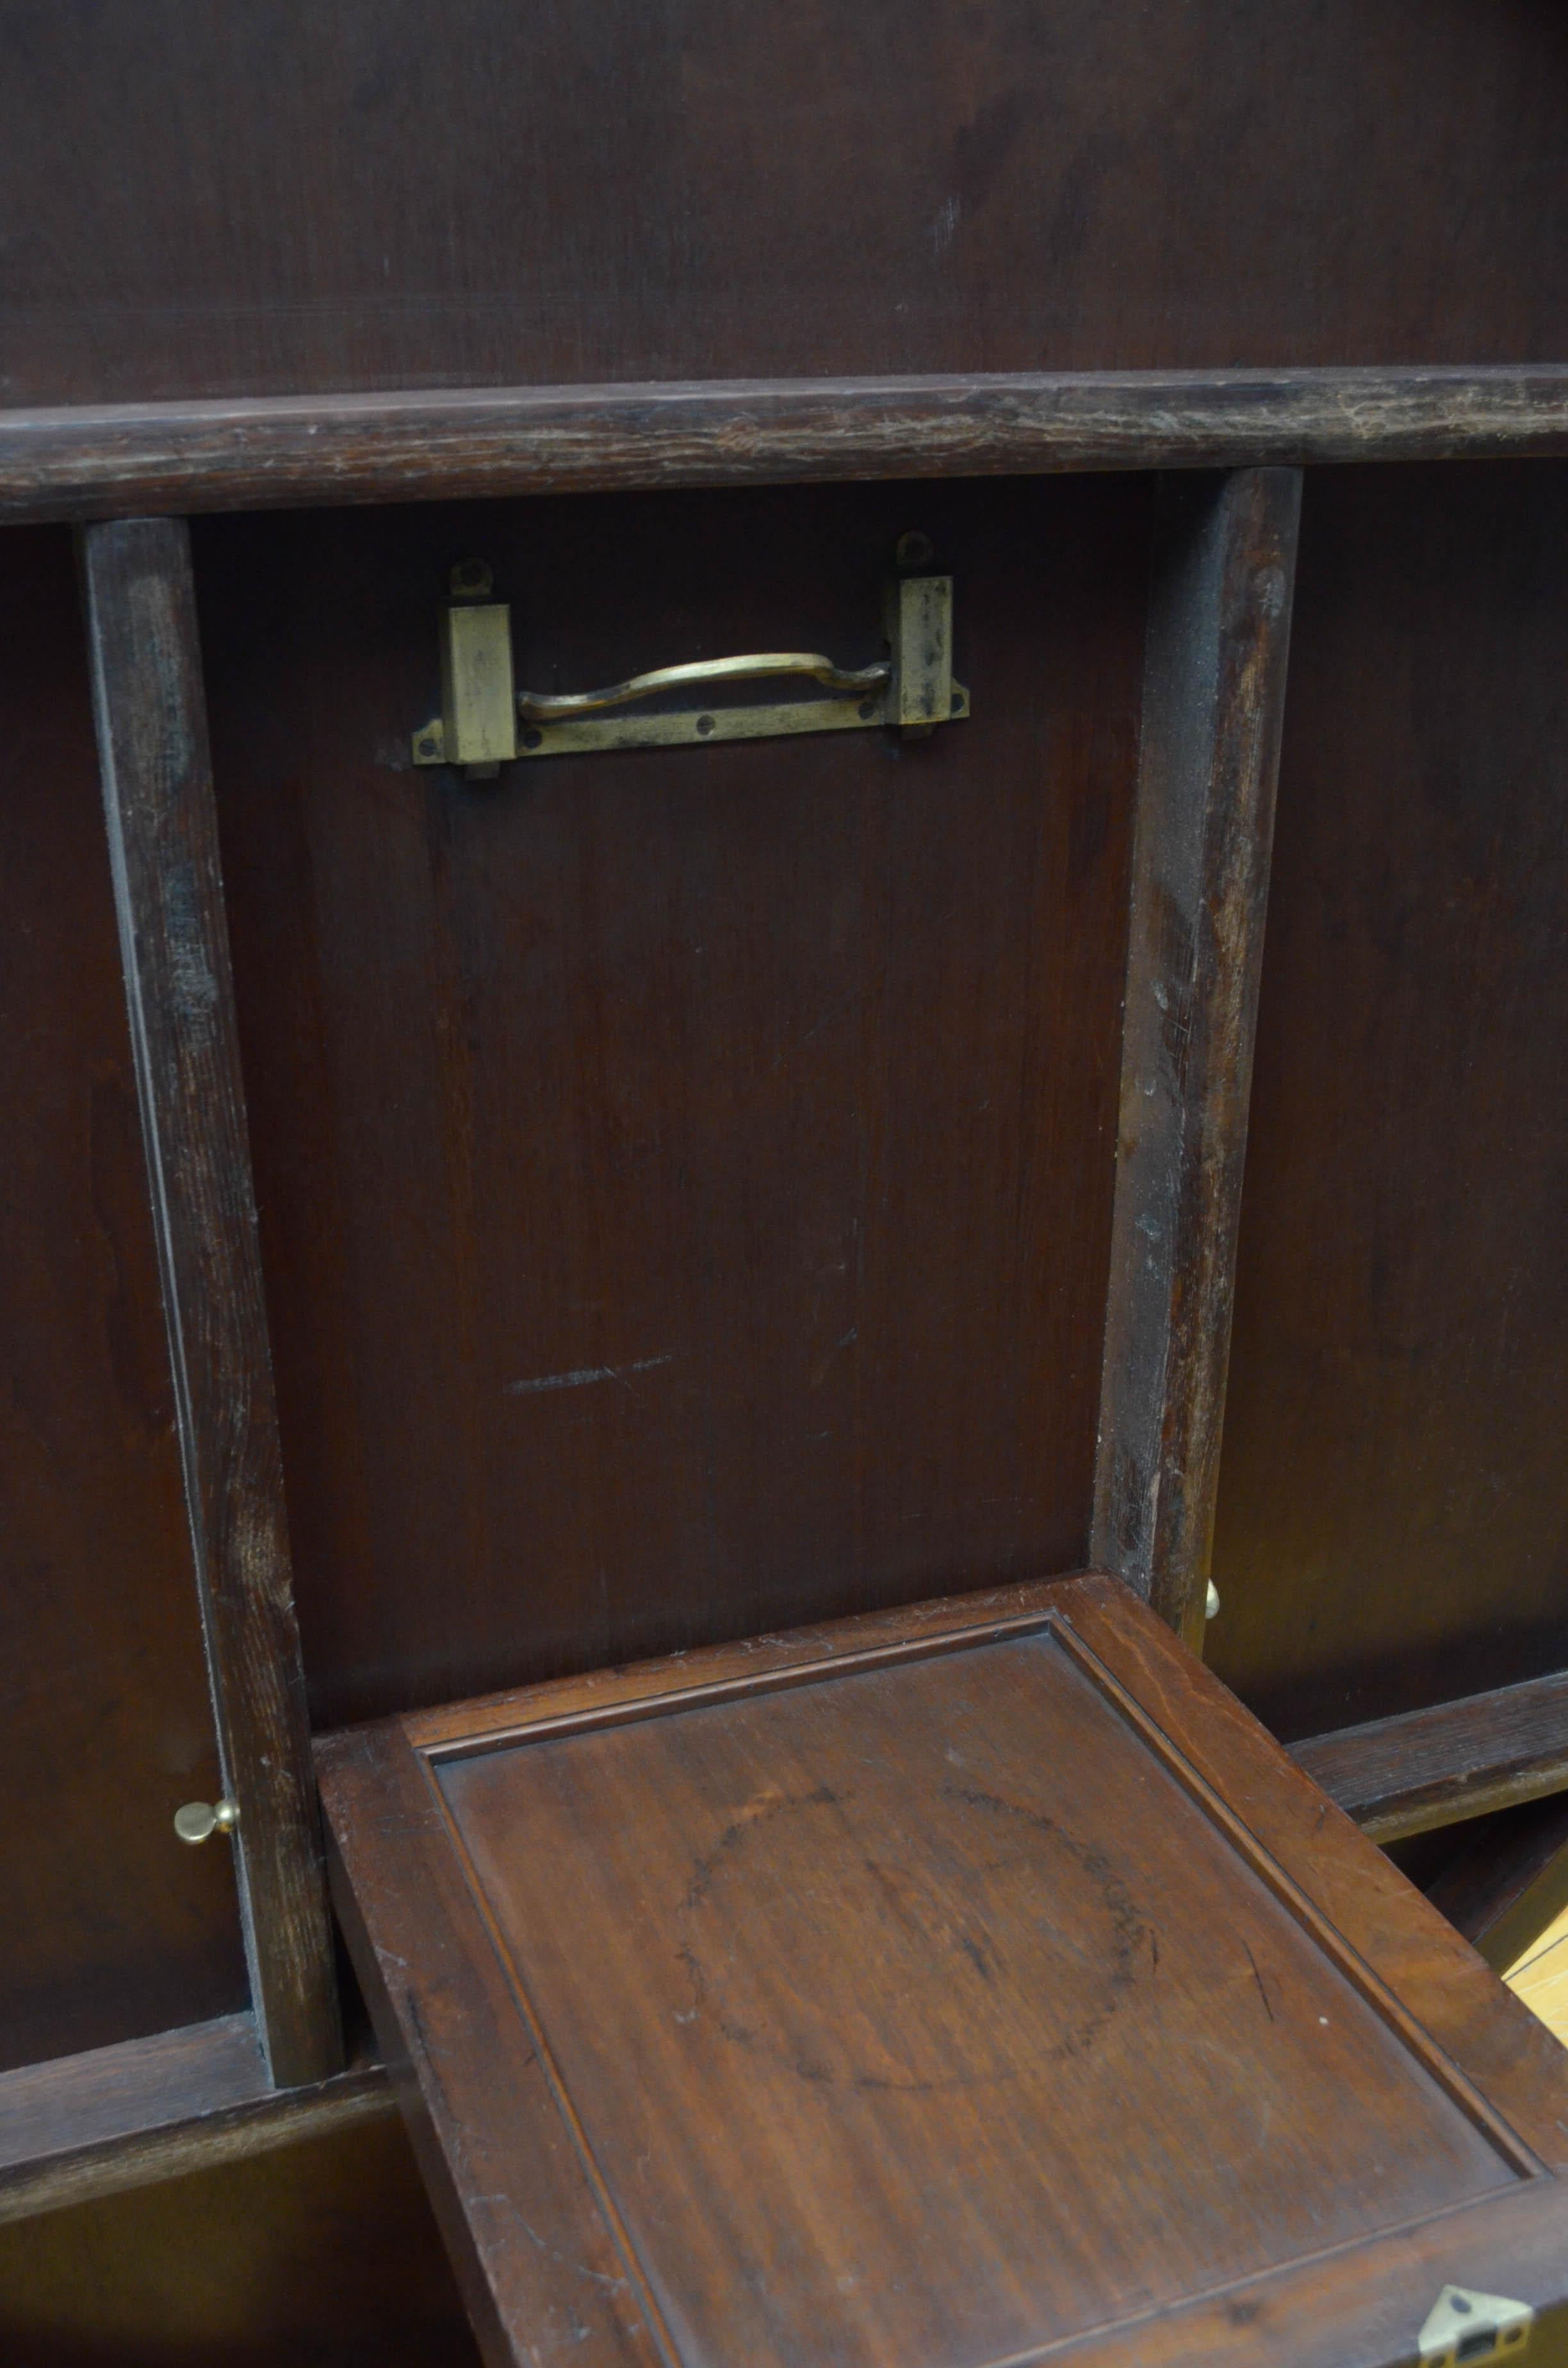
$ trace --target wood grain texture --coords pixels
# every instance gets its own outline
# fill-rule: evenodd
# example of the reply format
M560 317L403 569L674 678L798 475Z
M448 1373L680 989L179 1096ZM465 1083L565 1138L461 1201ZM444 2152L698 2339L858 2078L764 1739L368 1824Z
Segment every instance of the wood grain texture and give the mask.
M1293 1757L1375 1840L1389 1840L1568 1788L1568 1672L1557 1674L1329 1733L1291 1746Z
M1559 454L1568 449L1568 366L1484 368L977 374L837 381L671 382L237 399L224 402L0 411L0 520L45 519L704 485L1151 469L1243 467Z
M330 1939L310 1781L304 1710L222 889L187 529L175 521L124 521L87 529L83 545L89 638L104 800L195 1565L227 1789L242 1813L235 1843L253 1996L264 2052L278 2086L321 2078L336 2067L339 2048Z
M199 522L196 536L227 884L302 1632L318 1725L1082 1561L1086 1542L1113 1174L1116 1076L1150 495L1133 478L822 489ZM572 758L477 785L409 766L407 739L438 698L437 616L451 560L483 547L513 609L521 678L571 689L676 659L804 644L861 664L879 655L881 585L898 533L926 529L954 578L958 658L974 717L905 751L869 733Z
M478 2356L404 2135L394 2112L310 2124L309 2109L277 2096L266 2111L287 2117L300 2142L241 2155L188 2157L177 2174L123 2192L104 2192L0 2228L0 2356L25 2368L473 2368Z
M1549 461L1517 468L1307 474L1239 1249L1232 1364L1213 1561L1223 1608L1205 1647L1217 1670L1288 1740L1479 1692L1568 1668L1568 1232L1562 1221L1568 1156L1568 468Z
M8 328L0 395L12 404L400 386L949 370L1559 360L1568 279L1562 114L1568 35L1555 9L1455 0L1284 0L1239 11L1231 0L1076 0L1044 10L1016 0L905 0L894 57L879 15L809 7L767 22L704 0L613 0L543 15L494 0L459 0L438 19L414 0L256 0L241 14L153 0L6 0L12 129L0 166L0 301Z
M1426 1891L1432 1901L1497 1972L1507 1974L1568 1907L1568 1795L1560 1793L1517 1807L1484 1822Z
M329 1754L342 1815L327 1826L334 1899L473 2328L487 2362L512 2361L509 2328L525 2326L541 2361L563 2353L634 2368L666 2368L642 2290L629 2277L608 2230L597 2226L590 2174L555 2103L551 2076L535 2051L516 2047L516 2000L421 1769L393 1738L367 1728L348 1753ZM487 2084L497 2115L475 2114L467 2080L426 2079L433 2024L460 2032L489 2064ZM388 1819L403 1866L395 1880L366 1865L347 1837L360 1816ZM431 1938L439 1964L434 1991L422 1983ZM525 2130L535 2141L519 2151L515 2136Z
M1093 1557L1142 1594L1196 1651L1202 1643L1222 1426L1240 1203L1301 500L1299 471L1244 471L1217 479L1165 480L1160 491L1145 669L1122 1049L1117 1185L1096 1453Z
M187 2175L247 2155L293 2146L392 2108L391 2089L380 2066L358 2067L317 2085L283 2091L272 2085L252 2014L243 2013L0 2074L0 2223L75 2205L92 2198Z
M0 1268L0 1791L12 1806L0 1829L0 2067L112 2044L244 2006L247 1989L231 1860L180 1846L170 1823L181 1800L216 1793L218 1756L186 1539L179 1463L101 811L77 585L67 531L23 529L6 536L0 581L0 696L6 718L0 818L0 1099L7 1114L0 1153L7 1234Z
M1544 2305L1561 2300L1562 2185L1527 2176L1533 2157L1568 2163L1568 2060L1455 1934L1116 1580L1091 1578L880 1614L797 1637L766 1638L328 1738L317 1747L347 1934L406 2090L489 2358L620 2358L657 2323L665 2358L994 2359L1093 2330L1095 2355L1177 2357L1228 2289L1230 2321L1275 2323L1316 2361L1302 2286L1317 2284L1344 2357L1392 2363L1412 2344L1387 2296L1407 2308L1430 2260L1418 2222L1436 2207L1464 2259L1487 2246ZM1356 2053L1378 2031L1395 2053L1272 2111L1268 2148L1227 2135L1227 2114L1256 2112L1295 2047ZM1291 2234L1290 2165L1322 2141L1335 2168L1303 2180L1304 2247ZM1356 2116L1374 2096L1371 2189L1359 2201ZM1449 2150L1464 2126L1503 2150L1464 2170ZM1439 2115L1413 2151L1392 2134L1402 2114ZM1431 2184L1425 2203L1389 2184L1392 2163ZM1206 2053L1187 2020L1220 2019L1225 2044ZM1204 2119L1200 2145L1175 2135L1187 2112ZM1072 2158L1034 2192L1056 2145ZM1049 1981L1034 1963L1072 1943ZM1330 2193L1349 2214L1335 2245Z

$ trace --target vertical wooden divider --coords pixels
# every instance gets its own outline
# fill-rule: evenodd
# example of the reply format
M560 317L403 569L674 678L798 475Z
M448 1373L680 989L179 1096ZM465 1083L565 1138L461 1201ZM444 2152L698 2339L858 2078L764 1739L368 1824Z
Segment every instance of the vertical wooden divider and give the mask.
M1196 1650L1201 1647L1214 1520L1242 1184L1300 512L1301 472L1284 468L1165 476L1158 495L1143 697L1109 1291L1102 1375L1092 1545L1093 1561L1121 1575Z
M163 1288L193 1554L225 1783L242 1814L234 1839L244 1936L258 2029L274 2083L282 2088L324 2078L342 2060L331 1933L321 1861L236 1028L187 527L182 519L119 520L85 528L82 542L96 719L131 1039Z

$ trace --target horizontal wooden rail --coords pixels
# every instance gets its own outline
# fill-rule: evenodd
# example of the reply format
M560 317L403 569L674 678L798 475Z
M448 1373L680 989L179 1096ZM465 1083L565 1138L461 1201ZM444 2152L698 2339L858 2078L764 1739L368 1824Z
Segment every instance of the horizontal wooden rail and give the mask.
M597 490L947 475L1248 466L1541 454L1568 452L1568 366L1286 370L1282 371L1057 373L430 391L0 412L0 518L15 521Z
M1374 1840L1384 1842L1568 1789L1568 1671L1314 1737L1291 1747L1292 1758Z
M279 2092L270 2083L252 2015L235 2015L0 2074L0 2221L19 2218L305 2139L392 2108L392 2088L380 2066L362 2066L312 2086Z

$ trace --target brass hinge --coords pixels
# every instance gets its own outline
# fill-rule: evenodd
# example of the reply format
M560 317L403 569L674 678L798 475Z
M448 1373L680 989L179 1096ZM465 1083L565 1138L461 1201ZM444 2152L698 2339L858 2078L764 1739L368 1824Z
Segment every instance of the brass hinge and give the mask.
M1518 2353L1523 2349L1534 2319L1534 2309L1526 2303L1449 2283L1443 2287L1421 2329L1418 2340L1419 2360L1428 2368L1462 2368L1462 2364Z

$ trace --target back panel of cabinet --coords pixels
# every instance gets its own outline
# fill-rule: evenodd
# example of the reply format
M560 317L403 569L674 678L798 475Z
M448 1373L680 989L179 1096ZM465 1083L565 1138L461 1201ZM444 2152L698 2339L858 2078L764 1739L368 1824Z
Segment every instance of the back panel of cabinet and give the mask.
M317 1718L329 1723L646 1652L1074 1565L1086 1541L1107 1267L1149 514L1147 484L1127 479L612 499L204 524L197 558L239 1007L305 1653ZM451 562L483 551L511 603L521 677L542 689L582 689L670 660L803 646L862 666L881 650L880 592L894 539L925 530L955 579L957 672L972 691L972 718L903 748L878 731L525 763L485 783L410 766L410 734L437 703L436 620Z
M1215 1555L1224 1612L1210 1631L1210 1659L1280 1732L1294 1736L1559 1668L1568 1657L1568 469L1544 461L1526 466L1311 472L1306 487L1254 1084Z
M247 1995L232 1866L222 1854L182 1850L169 1822L182 1799L217 1787L217 1755L185 1520L174 1408L97 781L87 680L70 540L64 529L11 531L0 576L0 674L8 758L0 815L0 1095L7 1116L0 1153L6 1245L0 1261L0 1335L5 1355L0 1443L0 1669L5 1670L0 1785L13 1807L0 1830L0 1894L11 1907L0 1933L0 2068L129 2039L244 2006Z

